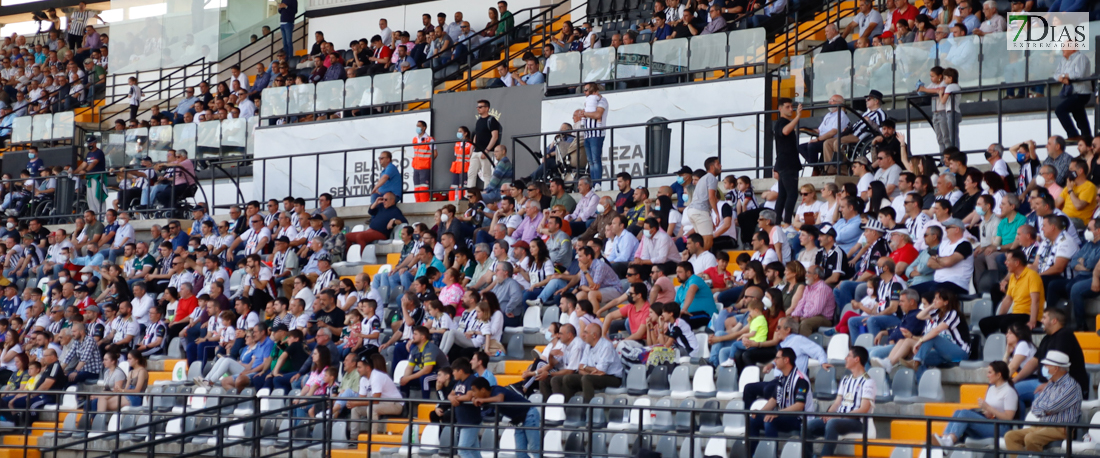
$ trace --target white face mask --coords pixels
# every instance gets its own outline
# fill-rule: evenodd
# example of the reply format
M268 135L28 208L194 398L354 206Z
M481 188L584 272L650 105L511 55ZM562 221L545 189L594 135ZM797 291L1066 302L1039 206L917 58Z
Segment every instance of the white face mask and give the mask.
M553 334L550 330L546 330L544 333L544 335L546 339L548 342L552 340L553 338Z
M449 215L444 213L444 214L441 215L441 222L445 223L449 221L450 216Z
M80 277L83 282L87 282L91 277L91 274L84 274Z
M765 296L762 300L765 309L770 309L772 305L772 301L769 297Z
M983 191L989 191L990 188L987 182L984 181L981 183L981 187Z
M1095 241L1095 237L1094 232L1090 230L1086 230L1084 236L1084 237L1087 242L1093 242Z
M7 222L9 223L6 223L6 228L9 230L11 230L15 228L15 224L11 222Z
M1046 184L1045 178L1040 175L1035 178L1035 182L1037 186L1045 186Z
M597 213L603 213L606 211L606 207L602 204L598 204L597 207Z
M653 236L653 231L649 230L645 230L644 233L644 237L647 239L651 239Z

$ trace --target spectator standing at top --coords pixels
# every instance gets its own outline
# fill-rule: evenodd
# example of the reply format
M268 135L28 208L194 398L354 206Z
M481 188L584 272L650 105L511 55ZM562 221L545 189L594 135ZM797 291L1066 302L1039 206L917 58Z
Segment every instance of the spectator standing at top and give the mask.
M800 104L795 108L791 99L787 98L780 98L779 103L780 116L776 121L773 128L773 134L775 138L775 163L774 172L779 183L779 189L776 208L782 221L789 224L792 220L798 198L798 176L802 166L799 159L798 132L797 134L798 122L802 115L802 105Z
M88 205L90 210L98 214L103 212L107 196L105 186L105 156L103 151L98 148L96 138L90 135L87 140L87 144L88 152L84 163L80 164L74 171L74 175L87 174L86 179L88 189L87 198Z
M494 165L489 156L500 142L502 134L502 127L498 120L489 113L491 105L488 100L479 100L476 105L479 118L475 126L473 140L473 155L470 159L466 187L475 187L479 176L482 182L487 186L490 180Z
M90 19L95 18L100 20L104 24L108 23L94 11L87 10L87 3L82 1L78 3L76 10L68 12L67 17L67 23L68 45L69 49L77 49L83 41L85 27Z
M280 29L282 33L283 49L284 53L288 56L293 56L293 31L295 18L297 14L298 6L297 0L284 0L277 5L280 16Z
M380 175L371 192L372 201L377 201L379 197L389 193L393 193L396 202L400 202L403 188L402 185L402 176L400 172L392 162L392 154L388 151L384 151L379 154L378 163L382 170Z
M509 4L505 1L502 0L497 2L498 7L500 14L499 22L497 24L496 36L499 37L511 32L514 27L514 18L512 13L507 10Z
M426 202L430 200L429 190L431 178L432 161L437 158L438 152L434 144L435 139L427 132L428 128L426 122L419 120L415 128L416 136L412 139L414 153L414 157L412 162L415 200L419 202Z
M598 84L589 82L584 89L585 99L583 112L581 112L586 130L584 144L590 171L589 175L595 183L595 189L599 191L602 178L602 154L605 135L603 129L606 123L609 106L607 99L600 95Z
M684 218L691 222L696 233L703 237L703 250L710 250L714 241L714 220L711 215L718 214L717 207L718 198L717 177L721 170L721 165L718 157L709 157L704 164L706 172L697 183L691 199L684 213Z
M1063 85L1060 95L1063 99L1056 108L1055 112L1066 134L1068 142L1076 142L1083 139L1087 142L1091 141L1091 130L1085 108L1092 92L1090 82L1080 80L1088 76L1090 64L1087 56L1072 47L1061 50L1063 58L1054 74L1054 79ZM1070 118L1071 114L1076 124L1076 128Z

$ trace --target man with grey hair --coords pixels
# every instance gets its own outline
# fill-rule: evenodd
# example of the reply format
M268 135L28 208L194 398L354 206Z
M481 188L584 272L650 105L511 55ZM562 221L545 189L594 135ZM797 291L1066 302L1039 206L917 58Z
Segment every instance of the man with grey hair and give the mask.
M578 236L574 233L574 239L585 238L603 238L603 234L606 234L606 229L613 219L620 215L616 210L614 200L611 196L600 197L596 208L596 215L593 221L588 226L584 233Z
M521 240L530 243L538 234L538 229L541 225L545 214L542 210L541 204L536 200L532 198L527 201L523 219L512 234L517 240Z
M828 362L828 358L824 349L808 337L798 334L799 322L791 317L783 317L779 322L773 337L770 342L779 342L771 347L762 346L769 342L762 343L753 342L749 345L761 345L749 348L742 356L743 360L763 363L771 360L780 348L789 348L794 351L796 358L793 362L796 369L803 374L808 373L808 365L810 358L822 362L822 367L828 369L832 367ZM745 402L750 403L765 396L779 384L774 380L747 384L743 391L743 398ZM779 375L773 364L769 363L764 368L764 373L772 372ZM766 358L770 354L772 358Z
M470 281L471 285L479 283L479 281L485 274L490 272L490 267L492 263L489 260L491 249L488 243L479 243L474 246L474 259L476 263L475 269Z
M981 36L988 34L1005 32L1007 29L1007 23L1004 17L998 13L997 2L994 0L988 0L982 3L982 9L985 20L981 24L978 29L972 31L974 35Z
M504 326L522 326L522 316L526 306L522 300L524 291L521 285L513 279L514 268L511 262L498 262L495 271L494 287L491 290L496 296L500 305L501 310L505 315Z
M94 338L87 334L85 326L82 322L75 322L71 327L72 337L78 347L67 355L68 361L64 362L63 366L68 367L72 361L78 360L70 372L69 380L74 383L82 383L87 380L98 379L103 370L102 357Z
M599 204L600 198L596 193L589 177L585 176L578 179L578 190L582 197L572 212L563 218L571 225L571 234L579 234L583 233L597 212Z
M823 280L824 270L819 266L815 265L808 268L806 280L807 285L801 299L787 315L799 320L799 335L808 336L821 327L826 327L832 324L836 306L833 290Z
M884 367L888 368L893 366L887 359L896 343L909 338L922 336L927 322L919 318L921 298L919 292L911 288L901 291L899 298L899 306L903 317L897 325L887 328L872 327L874 338L874 345L869 352L870 360L873 366Z

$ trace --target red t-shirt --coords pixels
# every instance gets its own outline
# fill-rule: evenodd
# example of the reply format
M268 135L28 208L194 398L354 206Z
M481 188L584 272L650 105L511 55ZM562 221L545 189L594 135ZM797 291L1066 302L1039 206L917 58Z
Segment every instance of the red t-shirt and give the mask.
M890 254L891 259L893 259L896 265L903 263L911 264L919 255L913 244L909 243ZM902 272L896 272L904 278L905 278Z
M75 304L82 315L84 312L86 307L92 305L96 305L96 301L89 295L84 301L80 301Z
M897 9L893 12L891 20L891 30L896 31L896 26L897 22L903 19L912 21L915 20L918 14L917 8L911 5L909 5L904 13Z
M732 280L732 275L727 272L719 272L716 267L711 267L702 272L702 274L710 278L712 283L711 288L726 288L726 282Z
M178 302L173 323L177 323L184 319L189 317L198 304L196 296L192 296L185 299L180 299Z
M629 323L630 332L633 333L644 328L649 317L650 307L648 303L639 311L632 303L622 305L619 309L619 311Z

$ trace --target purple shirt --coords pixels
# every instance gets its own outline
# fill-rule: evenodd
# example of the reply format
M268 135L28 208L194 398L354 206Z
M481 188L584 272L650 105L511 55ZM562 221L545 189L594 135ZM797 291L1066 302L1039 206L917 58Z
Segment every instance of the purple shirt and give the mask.
M512 235L515 239L529 242L538 236L538 230L543 218L543 213L540 212L534 219L525 217L521 222Z
M95 50L101 48L102 45L99 32L93 32L92 34L85 36L85 43L89 49Z

